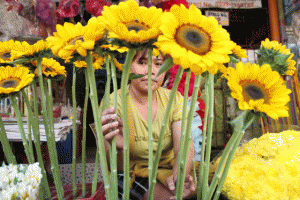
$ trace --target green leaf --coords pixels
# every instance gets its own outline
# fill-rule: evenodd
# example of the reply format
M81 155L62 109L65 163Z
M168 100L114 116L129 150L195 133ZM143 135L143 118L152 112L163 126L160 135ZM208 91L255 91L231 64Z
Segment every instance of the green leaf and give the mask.
M158 73L156 77L157 77L163 73L167 71L171 68L173 67L174 63L173 64L173 59L170 57L168 57L164 62Z
M239 129L243 131L245 131L252 123L256 115L255 115L253 111L249 110L246 110L244 111L236 118L229 123L236 129Z
M279 64L280 65L284 65L285 64L287 59L289 58L290 54L278 54L280 55L276 55L274 58L275 63Z
M230 61L234 63L238 63L239 61L235 56L231 55L229 55L230 59Z
M129 80L137 79L141 78L145 76L145 74L138 74L130 73L129 78Z

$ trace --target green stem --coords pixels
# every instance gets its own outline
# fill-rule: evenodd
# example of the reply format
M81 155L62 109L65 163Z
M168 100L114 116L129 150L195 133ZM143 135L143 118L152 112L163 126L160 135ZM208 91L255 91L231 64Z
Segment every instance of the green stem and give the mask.
M25 153L27 157L29 164L33 164L34 163L34 159L32 154L30 154L29 146L27 141L25 132L23 127L23 123L20 111L18 106L17 103L16 97L13 95L10 96L12 107L13 105L14 110L16 114L18 124L22 139L24 148L25 149Z
M201 79L201 75L197 76L196 76L194 84L194 86L191 103L190 109L188 115L188 119L185 137L184 142L183 150L182 155L187 155L182 157L179 166L182 167L181 172L180 180L181 182L179 184L180 186L178 195L175 196L179 199L182 199L184 186L187 159L191 142L192 139L191 134L193 119L195 111L195 106L197 101L199 88L200 86Z
M59 200L65 199L64 198L64 193L60 176L59 166L58 164L56 147L54 135L54 132L50 132L50 129L51 124L49 124L49 121L47 113L46 101L44 95L46 94L47 100L48 101L50 101L47 96L49 95L45 93L44 82L42 72L42 68L41 63L42 59L40 57L37 61L38 73L38 77L39 81L41 98L42 112L44 125L47 138L49 154L50 158L51 166L51 171L52 171L58 197ZM52 128L51 128L52 131L54 129Z
M153 141L152 122L152 80L152 55L153 49L148 49L148 109L148 138L148 150L149 154L148 163L148 175L152 174L153 168ZM153 199L153 195L148 195L148 200L152 200ZM154 184L149 178L149 186L153 187L152 184Z
M46 86L46 81L45 84L45 92L47 100L47 104L48 108L47 106L48 115L50 126L50 132L54 134L54 127L53 110L53 102L52 87L52 83L51 79L47 79L48 84L47 84L48 86L48 90Z
M95 122L95 126L97 134L97 139L99 148L99 152L102 166L103 176L104 180L106 197L107 199L111 199L110 177L110 174L108 168L106 157L103 134L102 130L102 126L99 109L98 102L97 92L95 76L95 70L92 65L92 58L91 53L89 50L86 57L87 67L87 72L90 83L90 96L92 107ZM97 170L96 167L95 170Z
M36 150L38 160L40 168L41 168L42 176L42 187L44 187L44 191L46 192L46 198L50 198L51 197L50 190L48 182L44 164L43 157L41 151L40 141L39 126L39 121L38 117L34 118L33 115L28 97L24 91L22 89L22 93L27 109L28 117L31 122L32 120L32 125L34 138L34 142ZM35 84L34 82L33 84Z
M110 160L111 166L111 175L112 189L113 199L118 199L118 188L117 169L117 151L116 142L116 138L115 136L112 140L112 145L111 150L112 148L111 155L111 162ZM111 55L111 68L113 84L114 89L113 96L114 96L113 100L113 104L114 108L117 108L117 94L118 90L117 85L116 68L114 62L115 56L113 55ZM117 113L116 109L115 112Z
M99 146L98 145L97 143L97 152L95 158L94 172L94 176L92 186L92 194L96 194L95 193L97 189L98 174L99 162L100 154L98 153L100 150Z
M179 190L182 190L183 185L182 182L182 164L183 164L182 162L183 148L185 141L184 141L186 137L186 127L187 109L187 103L189 87L191 74L191 73L190 69L187 73L185 84L184 95L183 109L182 116L182 120L181 133L179 150L178 159L177 177L176 186L176 198L177 196L179 200L180 194L181 192L181 199L182 197L182 192Z
M30 156L31 154L34 162L35 160L33 148L32 139L32 131L31 127L32 119L28 117L27 118L27 124L28 132L27 137L29 150L30 152ZM23 91L25 90L22 90L23 94L22 92L23 96L27 94Z
M86 194L86 141L87 117L87 110L89 94L89 82L87 74L85 72L86 86L86 91L84 103L83 117L82 134L83 134L82 139L82 197L84 198Z
M17 163L16 159L13 153L8 139L6 133L4 125L2 119L1 115L0 117L0 139L2 146L4 152L6 157L9 164L13 164L16 165Z
M172 106L175 95L175 93L177 90L178 85L183 72L183 70L180 66L179 68L174 82L174 84L171 91L168 102L164 117L160 131L158 142L157 149L154 161L153 167L153 171L150 178L153 183L152 187L149 187L149 191L148 195L153 195L154 193L154 188L156 181L157 171L161 154L163 145L163 140L166 128L166 126L169 114L170 114L171 106ZM173 64L173 63L174 62L170 63Z
M31 85L32 85L33 95L34 115L33 114L31 110L30 105L31 105L28 99L27 107L28 105L30 109L31 114L29 113L28 112L29 117L30 115L35 116L34 118L33 116L33 130L35 141L34 140L37 153L39 164L42 171L42 176L43 174L42 181L42 186L46 189L44 189L46 196L45 195L46 199L52 198L51 197L50 190L47 177L45 168L42 154L41 153L40 141L39 124L38 104L37 89L37 83L35 79L34 79ZM25 102L27 101L25 98Z
M204 162L205 155L206 139L208 116L209 105L208 107L209 102L208 87L208 79L206 79L205 84L205 113L204 117L203 134L202 140L201 155L200 166L198 182L197 189L197 199L200 200L201 200L202 196L202 193L204 185L204 181L200 179L202 179L204 173L204 169L205 161Z
M124 148L123 150L124 154L124 187L123 198L124 200L128 200L129 198L130 186L129 167L130 161L129 140L129 126L128 122L127 95L128 90L127 88L129 76L129 73L132 61L135 54L135 50L133 49L129 49L123 66L123 70L121 82L121 90L122 104L123 128Z
M209 169L210 158L211 150L212 133L214 118L214 75L209 73L208 78L208 88L204 88L208 90L209 95L209 111L208 126L206 142L207 146L205 158L204 173L204 184L202 192L202 195L206 196L208 189Z
M107 55L106 60L106 69L107 77L105 89L105 93L104 93L102 109L101 113L106 109L108 108L110 104L109 103L110 87L111 83L111 79L110 66L109 58ZM98 174L98 170L95 170L94 173L94 178L92 186L92 193L94 194L96 192L97 182ZM95 165L95 169L98 169L99 162L99 158L98 154L96 154ZM99 147L97 145L97 151L99 151Z
M239 131L241 130L237 131L238 135L237 139L235 140L232 148L227 159L225 167L220 180L215 194L213 199L216 200L218 200L222 190L224 184L230 167L230 165L232 161L237 148L244 134L244 131ZM206 199L211 199L215 188L212 188L212 189L208 195L208 198Z
M73 124L72 129L72 144L73 148L72 153L72 169L73 183L72 181L73 189L73 198L76 198L77 193L76 176L76 163L77 145L77 132L76 119L77 121L76 113L77 109L76 94L76 68L74 64L73 67L72 94L72 103L73 115L72 120Z
M230 166L229 166L232 160L234 154L240 142L240 141L244 134L240 134L242 133L250 126L254 119L255 118L250 118L250 120L247 120L247 124L246 125L242 127L240 126L242 122L243 122L247 115L250 111L246 110L247 111L243 111L243 113L238 116L237 119L242 119L238 122L240 122L240 124L234 128L234 132L226 146L222 154L222 156L217 167L213 180L209 189L209 192L207 196L207 199L211 199L217 185L219 183L219 184L218 188L220 192L220 187L222 188L226 177L228 172L229 171L225 172L225 170L228 170ZM219 182L220 178L224 182ZM224 170L223 175L222 172L223 168L225 169ZM224 168L225 163L227 163L226 164L225 168ZM228 158L231 157L230 159Z

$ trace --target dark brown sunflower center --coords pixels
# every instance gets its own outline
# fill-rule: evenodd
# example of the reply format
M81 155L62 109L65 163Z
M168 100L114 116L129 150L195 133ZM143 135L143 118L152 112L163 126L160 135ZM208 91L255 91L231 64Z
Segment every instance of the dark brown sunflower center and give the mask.
M15 78L11 77L10 78L3 80L0 82L0 87L5 88L16 88L19 84L21 80L19 78Z
M125 24L128 30L129 31L133 30L136 31L137 34L140 30L147 30L151 27L149 27L143 23L141 23L136 20L137 21L133 21Z
M5 53L3 53L0 57L4 60L9 60L11 56L11 53L9 52Z
M178 44L195 53L199 55L203 55L210 51L211 44L210 35L206 32L200 27L194 26L195 25L184 24L177 29L175 35L175 39Z
M54 70L52 68L46 67L44 71L47 72L53 72Z
M80 41L84 42L83 36L77 36L77 37L70 39L68 43L70 45L75 45L75 42L78 40L82 40Z
M243 96L244 96L246 101L255 100L257 100L264 99L264 100L266 104L269 100L269 94L268 89L265 88L264 84L259 83L256 81L251 81L247 80L249 81L241 81L240 84L242 85L243 91Z

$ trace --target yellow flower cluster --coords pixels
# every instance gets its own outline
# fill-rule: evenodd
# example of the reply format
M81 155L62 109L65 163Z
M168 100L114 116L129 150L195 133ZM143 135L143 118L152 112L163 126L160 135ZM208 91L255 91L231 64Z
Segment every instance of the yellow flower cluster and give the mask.
M230 199L248 199L255 200L270 199L274 200L278 199L300 199L300 132L290 130L279 133L269 133L264 135L257 139L256 138L245 144L237 150L229 170L222 192ZM218 159L216 163L220 162Z

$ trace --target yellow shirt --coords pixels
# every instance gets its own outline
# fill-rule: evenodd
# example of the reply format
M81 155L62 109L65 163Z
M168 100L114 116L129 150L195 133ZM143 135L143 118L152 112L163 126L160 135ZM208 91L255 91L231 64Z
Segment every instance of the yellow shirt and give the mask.
M133 157L130 162L131 174L133 177L135 176L148 177L148 121L144 119L140 112L136 106L130 94L127 91L127 102L130 107L131 113L133 113L132 118L134 126L134 151L130 153ZM165 178L172 174L172 168L174 160L173 144L172 135L172 123L177 121L182 120L182 113L183 97L177 90L175 96L167 122L166 127L166 131L164 135L163 146L162 152L159 164L158 171L157 179L165 185ZM155 156L155 152L157 151L158 141L160 130L166 110L169 97L171 90L170 90L161 87L156 90L157 104L157 113L153 122L152 128L153 132L153 159ZM119 118L123 118L122 114L121 95L120 89L118 92L118 97L117 114ZM110 96L110 106L113 106L113 93Z

